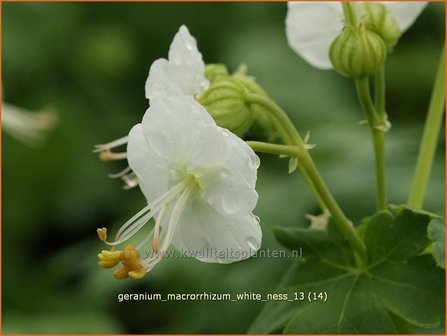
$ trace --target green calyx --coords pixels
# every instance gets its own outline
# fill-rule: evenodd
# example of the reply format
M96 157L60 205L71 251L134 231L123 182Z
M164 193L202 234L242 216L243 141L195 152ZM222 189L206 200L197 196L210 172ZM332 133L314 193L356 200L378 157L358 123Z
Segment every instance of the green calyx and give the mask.
M401 32L396 22L392 16L384 5L380 3L368 2L363 3L363 13L362 22L365 27L369 30L375 33L381 37L385 43L387 47L387 51L391 52L393 48L397 43L401 35Z
M340 35L335 39L330 48L329 54L332 64L337 71L344 76L355 78L374 75L385 62L387 53L387 47L381 37L374 32L369 30L363 25L356 28L346 26Z

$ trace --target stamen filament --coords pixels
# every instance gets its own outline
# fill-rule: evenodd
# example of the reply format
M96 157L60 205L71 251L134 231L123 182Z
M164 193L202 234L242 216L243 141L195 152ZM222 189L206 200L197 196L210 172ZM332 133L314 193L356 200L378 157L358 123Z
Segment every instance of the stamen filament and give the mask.
M150 231L143 240L143 241L140 242L136 248L138 250L148 242L153 235L154 231L154 229L153 227Z
M130 219L120 228L115 237L115 241L110 242L104 239L104 243L110 246L115 246L120 244L126 241L140 230L153 216L155 214L160 211L161 208L165 207L171 203L178 195L182 193L184 189L188 186L189 181L183 181L174 186L167 191L158 198L149 204L141 210Z
M109 174L108 177L111 178L121 178L131 172L131 168L129 167L128 167L123 170L117 173L113 174Z
M163 218L167 205L163 206L156 221L155 228L154 226L153 244L152 244L154 252L158 252L159 250L159 234L160 224Z
M144 267L146 273L150 271L160 260L162 258L163 254L168 248L172 242L173 236L175 231L181 215L186 205L193 190L194 183L189 180L187 185L180 196L170 216L169 222L167 227L166 234L163 240L161 247L154 257L151 257L144 261L141 261L141 263Z
M138 218L142 216L146 213L150 211L151 207L151 204L149 204L141 210L125 223L118 231L115 237L115 240L118 240L121 236L124 230L130 225L135 222Z
M120 138L111 142L104 144L95 145L95 149L93 151L94 153L98 153L107 150L109 150L116 147L126 144L128 141L128 136L126 136L121 138Z
M119 230L116 235L115 240L119 239L123 233L124 230L141 216L146 212L151 209L152 209L154 213L158 212L161 207L165 205L165 201L168 202L174 197L178 195L182 188L184 188L187 182L180 182L152 202L135 215L124 224Z

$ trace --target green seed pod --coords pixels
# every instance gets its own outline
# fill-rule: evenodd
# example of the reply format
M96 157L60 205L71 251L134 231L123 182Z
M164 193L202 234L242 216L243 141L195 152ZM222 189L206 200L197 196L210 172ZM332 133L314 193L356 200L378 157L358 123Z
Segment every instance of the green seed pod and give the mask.
M364 12L362 20L363 25L369 30L379 35L383 40L388 48L388 52L392 51L393 48L396 44L401 35L401 32L395 20L387 9L385 5L380 3L370 2L364 2L363 5L363 10Z
M210 87L200 96L198 100L208 111L218 125L229 130L240 137L244 136L252 124L254 114L250 107L245 104L245 94L246 88L235 79L228 77L223 77L220 79L216 79L212 81Z
M384 42L380 36L373 32L368 30L363 25L358 28L345 27L341 34L335 39L330 48L329 55L334 68L341 74L348 77L359 77L374 75L384 63L387 55L387 48Z

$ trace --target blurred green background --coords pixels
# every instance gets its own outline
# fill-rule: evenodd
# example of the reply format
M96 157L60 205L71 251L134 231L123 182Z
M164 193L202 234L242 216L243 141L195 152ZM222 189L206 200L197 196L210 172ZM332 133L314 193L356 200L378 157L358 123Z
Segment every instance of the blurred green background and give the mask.
M255 259L229 265L206 264L193 260L165 260L141 281L118 281L113 279L111 272L97 268L97 254L103 247L96 235L96 227L108 226L113 232L146 203L138 188L123 192L120 181L107 179L107 175L125 167L120 163L101 163L92 152L93 145L106 142L125 135L132 125L140 121L148 105L144 95L144 86L151 63L157 58L166 57L172 39L181 24L186 24L196 38L206 63L226 63L232 70L244 62L253 76L288 113L301 133L311 132L310 142L318 144L312 153L329 186L347 214L356 221L375 211L374 176L371 145L367 127L356 125L362 118L351 81L329 71L323 71L310 67L288 48L284 32L286 3L3 3L3 92L5 101L35 111L47 108L57 111L60 121L41 148L32 149L3 134L3 333L244 333L262 307L262 302L117 302L118 293L237 293L247 291L270 293L291 261L286 259ZM431 3L413 27L404 36L387 63L388 112L393 125L387 144L390 200L394 203L404 203L408 192L434 75L444 36L444 3ZM261 156L257 187L260 197L255 213L260 216L264 236L263 249L281 248L272 238L268 228L275 225L308 225L303 215L318 212L298 173L287 175L287 160ZM441 139L427 195L426 209L444 215L444 141Z

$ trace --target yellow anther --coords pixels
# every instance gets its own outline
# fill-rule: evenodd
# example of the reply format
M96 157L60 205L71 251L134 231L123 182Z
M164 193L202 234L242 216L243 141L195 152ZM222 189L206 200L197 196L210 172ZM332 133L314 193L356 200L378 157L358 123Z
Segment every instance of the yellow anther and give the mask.
M124 266L120 268L115 270L113 273L113 276L117 279L124 279L129 277L127 269Z
M134 279L142 279L145 275L146 273L143 271L132 271L128 273L129 277L133 278Z
M98 228L97 231L98 236L101 241L105 241L107 238L107 230L104 226L103 228Z
M121 261L122 257L122 251L110 251L104 250L97 256L101 255L103 259L100 260L106 260L115 259L119 258Z
M145 273L144 269L139 260L140 256L139 252L135 249L134 245L130 244L122 251L107 251L103 250L98 256L99 260L99 266L103 268L111 268L115 266L120 262L122 262L122 267L118 268L113 272L113 276L118 279L122 279L130 277L136 279L140 279L144 277Z
M103 250L100 254L98 254L99 261L98 265L102 268L111 268L117 265L123 258L123 252L119 251L107 251Z
M119 260L115 261L113 260L109 260L111 261L99 261L98 264L101 268L112 268L118 264L119 262Z
M127 275L135 279L141 279L145 274L144 269L139 260L140 256L139 252L135 248L131 243L123 251L123 262L122 260L123 268L127 271Z

